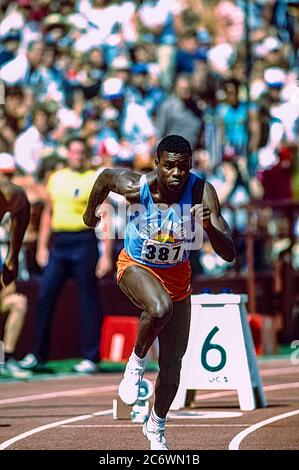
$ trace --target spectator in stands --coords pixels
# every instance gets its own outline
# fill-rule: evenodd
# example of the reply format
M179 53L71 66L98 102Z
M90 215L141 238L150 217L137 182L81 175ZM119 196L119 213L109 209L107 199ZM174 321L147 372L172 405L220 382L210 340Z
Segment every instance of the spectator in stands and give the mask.
M241 8L234 3L237 3L233 0L218 0L213 4L216 4L214 8L215 19L217 23L218 29L216 32L216 43L220 43L227 42L231 44L238 44L242 40L244 33L244 14Z
M21 47L24 52L27 48L30 42L39 40L41 36L41 33L38 28L38 23L34 17L33 10L35 6L31 0L17 0L14 2L9 2L10 4L6 10L0 29L0 34L6 34L12 30L17 30L20 32L21 42Z
M156 47L160 72L160 81L161 85L167 92L171 92L175 73L175 47L177 40L177 36L183 32L183 24L181 15L184 9L182 1L176 0L144 0L141 4L138 10L138 16L143 32L146 36L148 41L157 45Z
M1 67L15 58L19 47L20 38L20 34L19 31L15 30L10 30L9 32L0 39L1 46L0 47L0 67Z
M12 150L14 146L15 141L18 135L23 131L25 124L25 117L27 113L27 106L26 106L24 93L22 88L18 86L13 86L11 87L6 87L5 94L5 106L1 111L1 121L0 133L5 139L9 145L9 149Z
M264 189L264 200L275 201L290 200L292 196L291 185L292 170L293 160L293 154L290 148L286 146L281 146L278 150L278 163L271 168L266 170L262 173L262 182Z
M85 373L95 372L97 368L100 334L100 327L102 314L98 300L96 276L102 277L112 269L111 256L111 240L107 237L103 239L102 255L99 257L97 240L94 231L86 229L82 217L87 203L90 190L96 177L96 172L90 169L85 142L76 136L69 140L68 147L68 168L58 170L51 175L47 183L48 201L42 216L37 252L37 260L40 266L45 267L38 294L36 327L32 350L20 363L24 369L33 369L48 358L49 329L53 315L53 309L59 293L67 278L74 277L77 285L81 309L82 351L83 360L78 364L74 366L75 371ZM52 237L50 248L48 246L51 233Z
M176 57L176 70L177 74L193 74L196 70L198 62L206 59L206 51L202 48L200 48L200 43L197 35L195 31L190 32L186 33L179 38L179 46L177 50Z
M47 101L52 100L62 103L65 103L66 98L65 87L66 85L63 73L56 65L58 54L58 50L57 46L51 43L47 43L41 64L40 69L42 84L42 88L40 97Z
M75 50L82 52L87 52L92 48L104 45L105 47L105 59L109 64L113 58L118 55L121 38L119 31L122 20L121 13L122 15L121 7L110 0L98 0L84 1L82 0L77 3L79 11L87 20L86 32L79 37L75 43Z
M252 155L256 154L260 140L260 127L257 110L255 105L252 105L249 110L246 103L239 100L239 81L232 79L225 82L225 101L217 106L217 113L222 122L224 133L224 154L228 157L235 158L247 155L247 148ZM252 162L248 161L249 168L252 164L253 169L257 162ZM249 134L248 136L247 121L249 125Z
M125 90L123 81L118 78L108 78L103 82L102 91L102 99L117 109L119 114L118 118L119 128L119 158L130 162L137 169L146 166L153 166L152 148L156 141L154 125L147 112L144 106L126 99Z
M266 87L265 91L261 97L259 103L260 109L259 111L262 131L261 140L259 143L259 168L264 169L270 168L278 162L277 150L281 142L286 139L285 126L282 120L288 119L288 114L292 116L290 104L287 106L287 110L284 110L285 106L281 102L281 97L286 78L285 72L281 68L273 67L265 69L264 74L264 80Z
M192 94L191 84L188 76L179 76L176 81L175 86L174 93L167 98L162 104L158 112L157 121L157 130L161 138L173 134L181 135L190 142L192 149L196 149L199 145L200 131L202 123L202 112Z
M16 164L25 174L35 174L39 163L47 147L54 146L49 137L50 132L55 126L55 117L45 105L41 104L37 104L33 109L32 118L32 125L26 130L19 135L15 142L14 151Z
M165 94L163 90L160 86L156 86L152 83L149 68L147 64L137 64L132 65L131 69L131 73L129 85L127 91L131 99L137 103L144 106L149 116L155 115L159 107L163 102L165 98Z
M29 43L27 52L20 51L16 57L16 58L5 64L0 71L0 77L8 86L17 85L28 87L32 92L38 98L42 90L42 79L40 70L40 66L44 51L44 44L40 41L37 41Z

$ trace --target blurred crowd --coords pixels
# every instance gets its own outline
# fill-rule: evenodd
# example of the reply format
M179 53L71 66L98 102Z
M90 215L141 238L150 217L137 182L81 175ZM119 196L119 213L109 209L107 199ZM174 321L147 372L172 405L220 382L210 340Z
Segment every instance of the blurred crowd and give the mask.
M247 204L251 201L269 201L258 209L253 224L260 236L255 243L256 269L267 268L280 253L291 246L295 267L299 268L297 241L299 237L298 211L285 214L285 205L299 202L299 1L291 0L91 0L2 0L0 7L0 103L0 177L9 178L26 189L32 206L31 222L26 237L21 276L24 280L41 273L36 253L41 215L47 200L47 182L52 173L68 165L68 141L75 136L85 141L89 168L99 171L107 167L125 166L141 172L152 170L157 142L167 134L180 134L189 140L193 149L193 171L206 178L215 186L226 217L236 237L239 257L235 270L246 270L246 232L248 227ZM194 271L212 275L221 274L230 267L213 253L205 241L201 252L195 254ZM110 203L119 206L120 200L113 194ZM0 239L5 242L5 227L1 227ZM122 226L125 222L118 217L112 222ZM119 251L122 243L117 241L113 250ZM246 46L246 28L250 45L250 52Z

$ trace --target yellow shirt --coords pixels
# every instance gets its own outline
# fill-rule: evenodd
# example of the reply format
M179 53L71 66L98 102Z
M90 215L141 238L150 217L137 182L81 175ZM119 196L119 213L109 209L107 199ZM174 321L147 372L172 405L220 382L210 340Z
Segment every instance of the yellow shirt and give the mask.
M297 168L297 171L293 174L291 182L292 186L292 199L296 201L299 201L299 171Z
M52 218L52 231L79 231L87 228L83 221L83 215L85 211L90 193L97 176L96 170L88 170L81 173L68 168L55 171L48 180L47 189L51 197L53 209Z

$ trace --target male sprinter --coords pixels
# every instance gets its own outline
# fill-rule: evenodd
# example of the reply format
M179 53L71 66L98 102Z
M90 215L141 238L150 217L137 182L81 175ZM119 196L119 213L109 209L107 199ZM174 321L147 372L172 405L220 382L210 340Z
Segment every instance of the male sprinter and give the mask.
M121 399L126 403L132 405L137 400L139 389L146 363L146 355L155 338L159 338L159 372L155 387L155 401L149 420L143 425L143 433L150 442L151 450L168 450L164 435L166 416L179 386L181 362L187 346L189 332L191 305L190 297L191 291L190 281L191 271L184 236L185 231L179 229L186 224L186 211L184 211L184 221L180 213L184 206L190 206L187 215L191 226L192 218L196 217L203 203L200 221L209 238L214 249L224 260L233 261L235 257L235 248L228 227L221 214L218 198L212 185L198 178L190 170L192 152L189 142L180 136L171 135L164 138L158 145L155 171L143 175L124 169L107 169L100 174L91 192L84 219L87 226L95 227L100 219L95 215L97 207L105 200L110 190L123 195L131 205L135 203L140 204L140 211L134 211L139 223L137 224L133 214L127 226L125 241L125 247L120 254L117 265L118 271L118 283L123 292L142 310L135 346L127 364L123 379L120 384L118 392Z
M9 252L3 264L0 268L1 273L0 280L0 291L3 286L7 286L16 279L18 272L18 256L23 240L25 232L29 222L30 210L30 206L25 193L22 188L7 181L0 180L0 223L6 211L11 213L11 231Z

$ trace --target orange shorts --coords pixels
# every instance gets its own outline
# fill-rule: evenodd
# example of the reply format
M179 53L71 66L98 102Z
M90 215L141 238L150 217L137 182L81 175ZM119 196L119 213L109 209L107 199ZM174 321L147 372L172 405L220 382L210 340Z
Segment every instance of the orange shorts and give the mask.
M178 264L168 268L152 267L142 264L130 257L123 248L119 255L117 263L117 282L119 283L126 269L130 266L139 266L148 271L159 280L170 296L173 301L177 302L187 297L192 294L191 283L191 269L189 260L186 260Z

